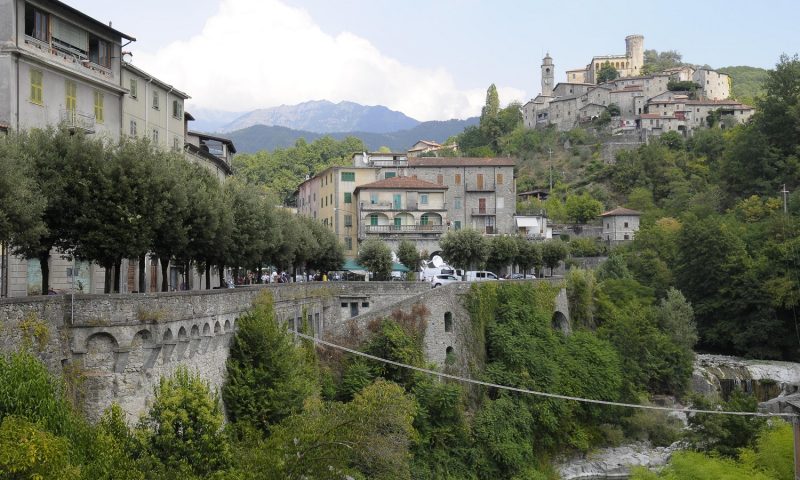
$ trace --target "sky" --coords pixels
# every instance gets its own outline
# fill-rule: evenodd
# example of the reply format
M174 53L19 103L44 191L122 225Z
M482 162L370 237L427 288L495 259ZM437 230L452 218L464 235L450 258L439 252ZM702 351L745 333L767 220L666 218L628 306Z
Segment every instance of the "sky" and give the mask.
M625 35L644 34L644 49L677 50L686 62L722 67L740 64L772 69L782 53L794 54L800 51L800 2L785 0L768 1L714 0L633 1L597 2L585 0L272 0L139 0L133 3L102 0L65 0L68 4L138 40L124 48L132 52L131 63L192 96L186 108L238 112L312 100L351 101L367 105L384 105L422 121L478 116L489 84L496 84L502 105L514 101L525 102L540 92L540 63L547 51L556 63L556 82L565 80L564 70L583 67L596 55L625 53Z

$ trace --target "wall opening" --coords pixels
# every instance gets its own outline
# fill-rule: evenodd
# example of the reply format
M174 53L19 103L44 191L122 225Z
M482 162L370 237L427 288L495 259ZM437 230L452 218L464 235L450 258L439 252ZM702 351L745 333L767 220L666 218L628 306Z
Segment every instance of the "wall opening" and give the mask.
M560 311L556 311L553 315L552 320L552 328L565 334L569 333L569 322L566 316Z
M444 317L444 326L445 332L452 332L453 330L453 324L452 313L450 312L445 312Z
M456 362L456 357L452 346L448 346L446 349L445 364L447 365L451 365Z

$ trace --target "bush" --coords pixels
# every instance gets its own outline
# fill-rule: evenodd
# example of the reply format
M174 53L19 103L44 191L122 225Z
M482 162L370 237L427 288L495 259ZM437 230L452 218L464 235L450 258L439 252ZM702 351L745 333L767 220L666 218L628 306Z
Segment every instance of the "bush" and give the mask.
M649 441L655 446L668 446L681 438L683 434L683 423L677 418L665 411L649 410L638 410L632 415L624 419L623 422L624 430L627 437L639 441Z

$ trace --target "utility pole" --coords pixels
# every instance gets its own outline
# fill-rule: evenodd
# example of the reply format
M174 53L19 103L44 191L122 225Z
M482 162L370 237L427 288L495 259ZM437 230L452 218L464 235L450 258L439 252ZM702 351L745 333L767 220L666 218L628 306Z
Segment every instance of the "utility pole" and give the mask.
M787 191L785 183L781 192L783 196L784 212L786 215L788 212L788 208L787 197L789 192Z
M550 195L552 191L553 187L553 174L552 167L553 169L552 160L552 150L549 146L548 148L549 160L549 188L548 195Z

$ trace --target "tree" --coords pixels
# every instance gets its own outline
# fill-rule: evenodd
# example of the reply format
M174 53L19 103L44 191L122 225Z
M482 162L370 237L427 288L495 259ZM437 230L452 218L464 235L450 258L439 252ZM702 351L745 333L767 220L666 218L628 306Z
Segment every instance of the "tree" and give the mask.
M498 93L495 85L491 84L487 90L485 104L482 110L480 120L481 124L483 124L490 119L496 118L500 110L500 105Z
M416 273L419 269L420 255L416 248L415 244L406 240L400 242L397 252L398 260L411 271Z
M610 116L614 117L615 116L620 116L621 114L621 110L619 106L615 103L610 103L607 108L606 110Z
M576 223L583 224L598 217L602 213L603 207L602 203L594 199L586 191L580 195L568 195L566 201L567 216Z
M685 298L680 291L674 288L670 288L667 292L666 298L662 299L660 304L656 309L656 321L661 329L672 337L673 341L687 349L691 350L695 346L698 337L696 325L694 321L694 312L691 305Z
M523 273L523 277L526 277L528 272L532 268L539 269L542 265L542 255L540 245L530 241L521 236L516 236L515 240L517 244L517 254L514 261Z
M44 234L46 227L42 219L45 203L44 199L35 182L31 158L26 155L23 148L24 143L22 138L13 134L0 139L0 243L15 245L25 245L34 242Z
M199 376L192 374L184 367L179 367L171 377L163 377L155 388L153 403L147 415L142 418L139 427L141 434L146 440L147 452L168 468L201 476L207 476L226 469L230 465L231 455L230 446L223 432L223 415L217 398L209 392L209 387Z
M553 274L553 269L557 267L561 261L563 261L568 256L568 249L567 244L559 240L552 240L542 244L542 258L544 266L550 268L551 277Z
M513 236L507 235L492 237L488 242L488 248L487 267L496 272L497 272L509 266L512 266L518 253L518 245Z
M444 259L453 266L465 270L469 270L473 268L482 266L485 261L488 254L488 247L481 233L473 229L463 229L461 230L452 230L441 237L440 244Z
M620 76L618 71L609 61L603 63L597 75L597 83L599 84L608 82L614 80Z
M674 50L668 50L660 52L653 50L644 50L644 64L641 73L646 75L649 74L663 71L669 68L672 68L684 65L682 62L682 55L678 52Z
M239 318L226 366L227 374L222 394L228 416L235 422L246 422L266 433L288 416L299 412L305 399L313 393L316 386L311 380L313 371L306 358L304 350L295 345L291 336L275 319L272 299L267 292L255 301L251 311Z
M341 270L344 260L345 262L343 245L339 241L336 234L316 220L309 220L309 226L320 249L312 256L307 261L307 266L316 271L323 272Z
M189 233L192 222L204 220L211 222L216 220L205 217L196 219L190 218L195 206L190 205L189 200L192 195L189 190L194 174L203 175L198 169L202 167L188 163L182 156L170 153L162 154L160 160L162 174L153 179L161 195L162 205L156 207L151 216L153 224L152 252L162 261L162 291L168 291L169 260L177 256L184 254L190 242ZM142 271L143 262L140 266L140 292L146 291L145 276ZM208 277L206 288L210 288Z
M392 260L391 251L386 243L376 239L369 239L362 244L359 253L358 262L375 275L380 278L384 278L390 275L392 264Z

